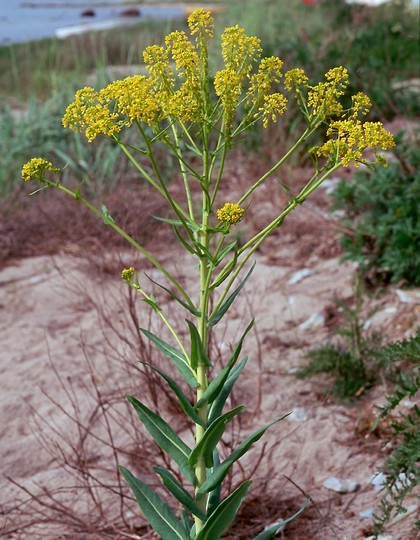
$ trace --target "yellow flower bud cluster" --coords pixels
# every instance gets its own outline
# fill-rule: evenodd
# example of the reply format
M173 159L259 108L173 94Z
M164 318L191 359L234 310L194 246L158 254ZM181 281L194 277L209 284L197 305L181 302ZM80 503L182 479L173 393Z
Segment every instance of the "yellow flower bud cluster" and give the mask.
M58 168L53 167L52 163L43 158L35 157L30 160L30 161L23 165L21 175L22 175L22 179L26 182L36 179L43 181L45 177L46 172L48 171L55 174L59 172Z
M358 167L359 163L366 163L363 153L367 149L373 149L374 154L377 162L386 166L386 162L382 156L378 155L378 150L387 150L395 146L393 136L385 130L381 122L369 122L361 123L359 119L349 118L351 119L335 121L331 123L327 131L327 135L333 137L321 146L313 148L311 152L320 157L326 157L330 162L335 163L341 162L346 167L353 161L355 167Z
M130 268L124 269L121 271L121 275L122 279L126 281L130 281L133 278L135 271L133 267L128 267Z
M240 222L243 218L245 213L245 209L241 208L237 203L225 203L222 208L217 210L217 216L220 221L229 224L236 224Z

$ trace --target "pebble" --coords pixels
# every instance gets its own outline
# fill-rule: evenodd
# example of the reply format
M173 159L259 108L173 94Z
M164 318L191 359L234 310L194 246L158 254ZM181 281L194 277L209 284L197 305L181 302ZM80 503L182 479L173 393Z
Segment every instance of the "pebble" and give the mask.
M292 410L292 411L288 417L291 421L296 422L302 422L307 420L311 417L308 411L302 407L297 407Z
M360 512L359 511L359 516L363 518L372 518L374 513L374 509L373 508L369 508Z
M382 473L377 473L372 476L369 481L369 484L371 484L376 492L381 491L382 487L386 480L386 476Z
M406 290L396 289L395 292L399 299L402 303L407 303L420 304L420 290L418 289Z
M318 312L313 314L305 321L299 325L299 329L304 330L321 326L324 324L325 320L323 314Z
M297 283L301 281L305 278L313 274L313 271L309 269L305 268L295 272L288 281L287 284L292 285Z
M331 477L323 482L323 486L328 489L340 493L350 493L356 491L360 486L360 484L353 480L349 479L340 479L335 477Z
M365 538L365 540L393 540L393 537L389 535L385 536L383 535L379 535L377 536L370 536Z

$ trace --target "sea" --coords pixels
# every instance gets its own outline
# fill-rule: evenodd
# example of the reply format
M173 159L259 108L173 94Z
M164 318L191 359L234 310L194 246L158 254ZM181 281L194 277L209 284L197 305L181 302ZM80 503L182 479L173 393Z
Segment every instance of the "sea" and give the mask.
M0 0L0 45L6 46L15 43L28 42L56 36L62 38L88 30L92 30L130 24L136 21L152 18L177 18L183 16L183 9L179 6L161 5L146 5L134 2L127 3L122 0ZM126 13L130 9L131 15ZM140 17L135 15L139 13Z

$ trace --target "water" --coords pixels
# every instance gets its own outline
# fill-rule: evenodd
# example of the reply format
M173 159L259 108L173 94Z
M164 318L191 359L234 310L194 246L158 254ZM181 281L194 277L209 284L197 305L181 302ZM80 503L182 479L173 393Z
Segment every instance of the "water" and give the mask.
M90 27L100 25L108 27L118 24L127 24L147 18L173 18L182 17L183 13L182 8L174 6L148 6L133 3L124 5L122 0L0 0L0 45L37 40L54 36L59 29L68 29L77 26ZM122 17L122 12L128 8L137 8L141 13L141 17ZM94 11L94 16L86 17L81 14L88 9ZM62 37L65 37L65 32L62 32Z

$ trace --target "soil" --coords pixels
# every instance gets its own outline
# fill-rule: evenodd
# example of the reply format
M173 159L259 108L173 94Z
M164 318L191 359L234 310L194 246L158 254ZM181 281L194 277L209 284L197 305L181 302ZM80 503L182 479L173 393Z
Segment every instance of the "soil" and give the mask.
M41 194L30 204L4 210L0 251L4 261L0 272L0 364L2 387L0 400L1 508L0 537L15 539L48 539L153 538L115 473L117 464L125 465L142 478L152 477L151 466L163 460L125 404L124 394L130 392L160 412L189 439L191 434L154 371L137 361L142 360L164 365L138 330L140 326L160 331L156 315L119 280L120 269L132 265L140 270L140 282L154 292L164 311L174 315L179 328L186 327L170 296L157 287L142 274L158 281L161 276L110 232L108 228L53 193ZM360 392L359 399L345 403L335 402L330 393L331 382L327 377L299 380L294 374L308 350L334 337L343 318L335 303L336 298L352 304L354 264L340 262L339 226L327 210L330 202L327 190L321 189L277 230L255 257L256 267L243 295L232 305L224 324L217 325L212 349L216 364L225 361L250 319L257 320L243 347L250 360L232 402L248 404L248 410L227 434L222 453L261 425L288 413L293 413L272 427L255 447L250 459L245 459L229 481L233 486L257 466L254 485L227 539L251 539L272 522L288 518L310 501L301 515L286 525L279 538L299 540L358 540L371 535L372 519L360 514L370 509L377 511L380 497L370 482L390 450L387 424L373 429L377 409L389 388L386 380ZM189 258L171 250L173 240L166 224L158 224L149 216L160 212L160 203L141 192L120 190L106 202L112 214L125 224L137 222L137 230L131 231L147 244L190 290L194 291L194 266ZM381 331L390 340L411 336L420 316L420 304L413 291L410 303L403 302L391 286L380 294L366 299L363 314L375 307L377 312L369 319L369 330ZM285 198L268 189L255 198L247 220L237 227L238 238L245 238L274 213ZM396 540L414 540L415 511L385 529ZM357 481L358 490L342 494L326 489L322 483L330 476ZM244 171L238 166L231 174L235 182ZM299 280L297 271L308 270Z

